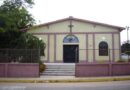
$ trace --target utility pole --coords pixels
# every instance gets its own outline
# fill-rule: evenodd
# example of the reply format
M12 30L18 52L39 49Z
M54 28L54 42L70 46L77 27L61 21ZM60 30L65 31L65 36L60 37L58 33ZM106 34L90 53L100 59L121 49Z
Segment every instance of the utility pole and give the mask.
M129 45L129 29L130 27L126 26L127 34L127 44ZM129 60L129 54L130 50L129 52L129 46L127 48L128 58L128 62Z
M127 34L127 43L129 43L129 31L128 31L130 27L126 26Z

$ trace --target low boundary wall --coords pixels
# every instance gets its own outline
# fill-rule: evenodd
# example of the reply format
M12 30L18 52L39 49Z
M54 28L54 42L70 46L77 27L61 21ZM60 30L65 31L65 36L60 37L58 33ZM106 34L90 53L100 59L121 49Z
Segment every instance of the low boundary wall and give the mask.
M77 63L76 65L75 72L75 76L78 77L88 77L103 76L117 76L126 75L130 75L130 63L107 63L103 64L95 63Z
M0 77L39 77L39 64L37 63L0 63Z

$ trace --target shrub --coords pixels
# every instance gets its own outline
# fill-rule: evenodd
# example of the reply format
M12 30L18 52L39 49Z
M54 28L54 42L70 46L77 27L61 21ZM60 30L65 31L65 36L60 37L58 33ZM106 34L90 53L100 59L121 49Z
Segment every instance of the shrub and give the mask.
M103 64L107 62L104 60L98 60L96 61L100 64Z
M121 59L121 60L116 61L120 63L129 62L126 60Z
M42 73L46 68L45 64L41 63L39 63L39 72Z
M127 61L130 62L130 59Z

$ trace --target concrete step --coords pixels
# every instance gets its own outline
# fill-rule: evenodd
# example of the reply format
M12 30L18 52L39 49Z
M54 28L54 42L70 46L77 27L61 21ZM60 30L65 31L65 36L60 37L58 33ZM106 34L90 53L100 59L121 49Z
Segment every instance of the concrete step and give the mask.
M52 74L41 74L41 76L75 76L75 74L71 73L73 74L66 74L62 73L64 74L59 73L61 74L54 73Z
M51 71L44 71L44 73L53 73L51 72L58 73L75 73L75 71L70 70L72 71L55 71L57 70L53 71L49 70Z
M64 70L74 70L76 68L68 68L60 67L58 68L46 68L46 70L58 70L56 69L61 70L61 69Z
M67 69L70 68L74 69L76 67L72 67L68 66L67 67L61 66L46 66L46 68L63 68Z
M41 72L41 76L74 76L75 74L75 64L63 64L65 63L58 64L60 63L56 64L55 63L51 64L50 63L48 64L44 64L46 65L46 69L42 74Z
M43 73L41 73L41 75L45 75L50 76L57 75L61 76L59 75L63 76L61 75L66 76L67 75L68 77L68 75L72 76L75 75L75 72L62 72L54 71L56 72L52 71L50 72L46 71Z
M49 73L51 72L47 73L48 72L40 74L42 76L57 76L55 75L62 76L74 76L76 74L74 73L69 73L71 72L66 73L68 72L60 73L62 72L58 73L57 72Z
M67 65L62 65L64 66L58 65L47 65L46 68L75 68L74 64L73 66Z
M63 74L68 73L75 73L75 70L46 70L42 73L65 73Z

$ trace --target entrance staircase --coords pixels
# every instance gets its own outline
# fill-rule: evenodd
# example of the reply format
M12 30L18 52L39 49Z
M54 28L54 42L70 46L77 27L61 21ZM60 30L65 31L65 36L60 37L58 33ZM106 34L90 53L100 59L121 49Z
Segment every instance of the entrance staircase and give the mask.
M75 76L75 64L73 63L45 63L46 67L45 71L42 73L41 72L41 76Z

